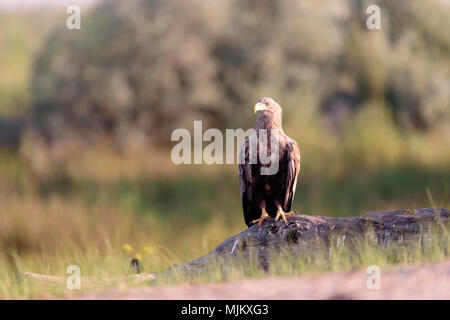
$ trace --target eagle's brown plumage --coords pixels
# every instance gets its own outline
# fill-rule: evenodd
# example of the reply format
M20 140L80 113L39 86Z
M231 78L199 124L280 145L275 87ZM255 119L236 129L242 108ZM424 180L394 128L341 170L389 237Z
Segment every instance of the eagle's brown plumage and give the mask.
M289 214L295 193L298 175L300 171L300 153L296 141L288 137L283 131L281 117L281 108L272 98L260 98L255 106L255 112L259 111L259 115L255 124L255 133L247 139L240 149L240 156L245 158L245 162L239 165L239 172L240 190L242 201L245 223L249 226L255 222L259 222L259 226L269 216L285 219L285 215ZM268 134L267 145L258 144L258 148L263 148L270 156L270 133L275 134L275 137L279 144L279 169L274 175L262 175L260 170L262 166L259 157L256 164L251 164L249 160L249 145L258 137L260 129L267 129Z

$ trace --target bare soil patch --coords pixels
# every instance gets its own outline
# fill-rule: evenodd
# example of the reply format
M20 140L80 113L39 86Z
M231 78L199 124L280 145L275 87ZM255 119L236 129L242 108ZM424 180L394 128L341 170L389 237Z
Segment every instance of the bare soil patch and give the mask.
M250 280L243 280L235 282L192 285L186 285L163 287L153 287L134 289L117 289L99 293L92 293L70 298L93 299L211 299L253 299L257 300L270 299L407 299L450 299L450 259L442 262L433 264L410 265L381 268L381 288L371 290L367 289L367 280L370 275L366 273L366 269L356 269L352 271L319 275L310 275L298 277L272 277Z

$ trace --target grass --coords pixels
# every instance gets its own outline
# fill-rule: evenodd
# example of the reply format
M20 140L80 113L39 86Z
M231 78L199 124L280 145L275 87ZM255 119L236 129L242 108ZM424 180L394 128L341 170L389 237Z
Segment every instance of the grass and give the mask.
M132 275L132 271L125 262L130 260L131 252L111 246L99 251L96 247L81 251L78 247L69 248L57 254L50 254L43 249L40 254L24 258L17 254L12 255L6 260L4 255L0 261L2 266L14 264L14 273L12 268L7 268L0 273L0 295L4 298L43 298L53 296L65 296L95 291L101 291L113 288L128 288L148 286L149 282L139 283L121 278L125 275ZM357 243L354 249L340 246L331 246L330 250L325 249L318 252L300 257L294 257L286 251L273 253L268 272L263 271L254 260L242 262L239 258L233 262L228 261L225 267L219 262L201 274L189 276L175 272L171 277L161 276L152 286L173 285L192 283L197 284L214 282L235 281L246 278L255 279L268 276L299 276L307 274L319 275L328 272L336 272L361 267L366 268L372 264L382 268L395 264L430 263L440 261L448 257L450 240L448 229L441 229L442 236L433 238L423 247L419 242L406 246L393 245L383 248L371 246L367 241L361 241ZM81 290L70 291L66 287L66 283L52 284L30 280L20 275L30 270L39 273L63 276L64 281L69 275L64 272L69 265L79 265L82 276L95 276L99 282L82 282ZM157 261L166 260L170 263L176 262L169 249L156 247L142 254L141 259L144 265L145 271L154 271Z

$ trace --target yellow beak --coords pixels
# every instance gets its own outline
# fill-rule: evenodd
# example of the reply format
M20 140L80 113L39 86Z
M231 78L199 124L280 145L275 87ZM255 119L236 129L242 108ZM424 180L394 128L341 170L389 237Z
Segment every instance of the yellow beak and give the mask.
M257 111L261 111L268 110L265 104L261 103L256 103L254 106L254 113L259 112Z

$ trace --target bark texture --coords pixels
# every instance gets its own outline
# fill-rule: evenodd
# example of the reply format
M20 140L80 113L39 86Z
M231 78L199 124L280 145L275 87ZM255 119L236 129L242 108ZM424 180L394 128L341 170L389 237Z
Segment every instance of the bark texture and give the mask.
M230 261L234 258L250 259L255 257L264 269L269 268L270 252L286 252L291 255L299 256L342 246L353 248L361 240L365 240L369 245L384 247L394 244L405 245L418 242L424 247L431 245L433 240L448 231L444 227L450 223L450 210L439 208L423 208L412 211L407 209L369 212L360 217L347 217L337 218L309 215L298 215L288 216L288 222L280 221L275 222L273 218L267 221L259 228L255 225L224 241L208 254L179 266L175 266L164 272L166 275L176 271L187 275L192 274L198 274L212 266L217 266L218 263Z

